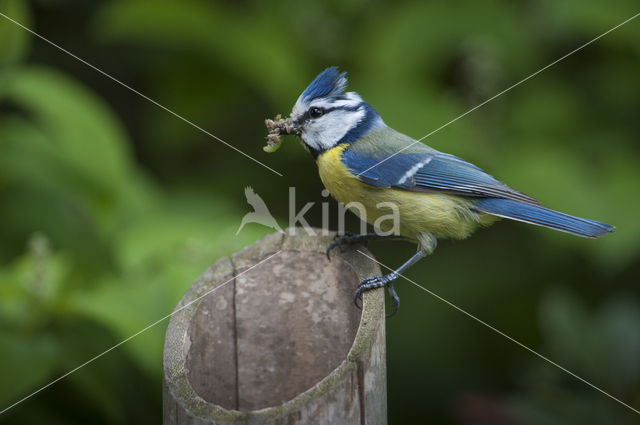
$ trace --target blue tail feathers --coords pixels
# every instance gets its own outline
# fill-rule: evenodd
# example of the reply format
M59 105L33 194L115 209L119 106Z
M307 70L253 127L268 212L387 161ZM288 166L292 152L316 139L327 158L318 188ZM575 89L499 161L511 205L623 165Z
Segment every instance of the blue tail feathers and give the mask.
M580 236L593 238L598 237L613 231L614 227L610 225L596 221L572 216L567 214L552 210L539 206L501 198L481 198L474 201L474 206L478 211L501 217L538 225Z

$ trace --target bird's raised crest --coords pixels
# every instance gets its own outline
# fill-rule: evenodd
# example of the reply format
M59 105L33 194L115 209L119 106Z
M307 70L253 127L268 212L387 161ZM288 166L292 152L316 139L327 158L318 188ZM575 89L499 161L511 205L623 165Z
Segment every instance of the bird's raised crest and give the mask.
M332 97L343 94L347 86L347 75L345 71L341 73L337 67L333 66L326 69L318 75L304 91L301 96L302 100L307 103L317 98Z

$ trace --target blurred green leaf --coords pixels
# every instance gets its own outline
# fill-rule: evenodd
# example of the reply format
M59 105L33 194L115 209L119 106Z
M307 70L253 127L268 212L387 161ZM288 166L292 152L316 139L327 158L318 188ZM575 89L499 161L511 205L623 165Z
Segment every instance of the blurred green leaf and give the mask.
M16 64L25 57L29 49L31 42L31 37L29 33L5 17L0 16L0 67ZM12 19L28 27L32 24L26 3L22 0L0 0L0 12ZM0 82L0 99L2 96L3 90Z
M226 67L228 71L239 74L257 90L267 92L275 99L287 100L285 93L297 91L305 84L302 62L295 53L301 47L294 36L286 30L286 26L280 24L274 14L276 7L269 3L257 2L254 9L238 11L222 4L191 0L183 1L177 9L174 2L166 0L111 1L98 15L95 22L95 31L101 38L111 41L141 42L147 44L167 46L182 49L186 48L203 55L213 64Z
M547 293L540 306L540 312L541 330L552 351L552 357L558 359L565 359L564 363L569 360L573 363L573 368L580 375L588 371L593 357L593 342L590 329L590 320L586 308L578 297L566 290L556 289Z
M119 342L135 335L135 340L128 343L124 349L133 354L141 366L145 368L148 373L158 373L161 369L161 356L157 355L162 351L162 343L167 323L162 323L137 335L136 334L171 312L174 304L171 299L168 282L143 276L132 274L123 279L106 279L99 284L95 290L80 292L73 295L68 303L68 308L72 311L103 324L113 332ZM144 281L136 281L136 278L144 278ZM103 347L109 349L112 345Z
M604 376L608 385L617 390L629 393L635 392L640 397L640 304L635 296L621 294L616 297L607 301L599 312L598 316L594 318L593 331L597 338L596 355L598 361L594 368ZM608 364L608 368L600 369L601 364Z
M293 142L270 157L261 151L265 137L264 118L289 110L304 87L324 66L337 65L350 73L349 88L359 92L393 128L417 138L426 135L637 12L634 0L584 4L578 0L516 3L503 1L440 3L288 0L230 2L139 0L105 2L0 0L0 10L286 175L273 176L164 111L0 17L0 351L3 380L0 397L9 403L168 315L194 279L214 261L252 243L270 229L251 223L235 236L242 215L248 211L241 189L252 183L277 215L287 214L287 186L296 185L298 202L320 200L321 183L308 155ZM638 271L640 224L634 214L640 207L640 162L637 77L640 63L636 20L620 28L428 137L425 143L475 163L513 187L539 199L545 206L616 225L616 233L593 241L505 220L465 241L443 241L435 254L409 271L412 278L634 406L640 401ZM481 328L446 305L399 283L404 312L387 323L390 423L462 423L475 412L459 400L476 392L479 412L506 409L517 412L522 423L627 425L636 419L633 414L559 370ZM164 322L159 323L14 410L7 423L159 423L161 410L160 379ZM411 244L375 243L370 247L384 264L401 264L413 251ZM322 223L318 208L306 216L313 226Z
M29 334L19 334L0 327L0 365L2 365L2 379L3 383L0 387L0 404L4 407L18 400L50 377L58 364L57 357L60 353L60 347L54 336L50 334L35 335Z
M38 148L43 150L46 155L53 155L61 170L71 175L77 189L83 192L83 198L90 200L96 214L102 220L109 219L121 196L126 192L129 181L132 176L130 157L123 130L114 116L103 103L78 83L51 69L30 67L13 72L7 91L7 98L34 117L37 125L52 139L46 143L40 142ZM32 156L26 155L25 159Z

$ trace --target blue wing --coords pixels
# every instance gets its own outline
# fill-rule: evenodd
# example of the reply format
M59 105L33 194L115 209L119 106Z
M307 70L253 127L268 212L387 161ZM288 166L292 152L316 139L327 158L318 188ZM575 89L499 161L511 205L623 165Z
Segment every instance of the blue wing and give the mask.
M436 151L390 129L387 128L359 140L350 145L342 154L342 161L361 181L374 186L395 188L412 191L431 192L444 192L474 198L473 208L481 212L543 226L581 236L590 237L597 237L613 230L613 226L592 220L572 216L542 207L535 199L512 189L479 168L455 156Z
M453 194L472 197L496 197L515 200L537 205L538 203L535 199L510 188L481 169L455 156L443 153L427 148L409 153L383 154L369 150L359 149L356 142L343 152L342 161L359 179L368 184L381 187L391 187L413 191L441 191Z

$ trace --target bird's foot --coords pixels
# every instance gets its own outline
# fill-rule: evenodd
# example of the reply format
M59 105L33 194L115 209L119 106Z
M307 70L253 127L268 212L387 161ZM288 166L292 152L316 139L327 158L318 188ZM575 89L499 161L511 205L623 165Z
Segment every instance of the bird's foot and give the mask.
M390 276L372 276L362 280L359 284L354 296L354 303L356 307L361 308L358 301L362 299L362 293L382 287L386 287L390 295L393 308L392 312L385 317L390 317L396 314L399 310L400 300L393 286L394 277Z
M345 245L352 245L360 243L366 244L368 240L374 239L378 239L384 237L374 233L362 234L355 234L348 232L341 234L336 234L333 241L329 244L326 250L326 254L328 259L330 259L330 253L333 249L337 247L341 247Z

